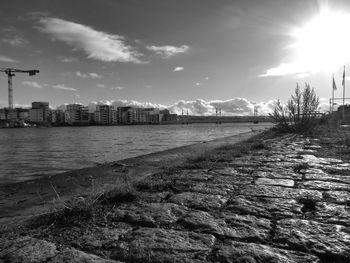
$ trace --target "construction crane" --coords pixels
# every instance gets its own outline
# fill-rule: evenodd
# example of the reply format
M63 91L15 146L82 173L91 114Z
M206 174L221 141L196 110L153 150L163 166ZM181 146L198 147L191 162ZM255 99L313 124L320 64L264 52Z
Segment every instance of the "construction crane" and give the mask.
M4 72L7 74L8 78L8 101L9 109L13 109L13 92L12 77L16 75L13 73L28 73L30 77L31 76L35 75L40 72L38 71L40 70L23 70L11 68L0 68L0 72Z

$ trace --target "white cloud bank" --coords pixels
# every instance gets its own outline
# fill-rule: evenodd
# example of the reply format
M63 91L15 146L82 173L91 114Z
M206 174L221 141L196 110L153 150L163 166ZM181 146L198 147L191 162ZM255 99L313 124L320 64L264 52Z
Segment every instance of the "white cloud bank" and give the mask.
M176 72L184 70L184 67L175 67L173 71Z
M76 76L83 78L99 79L100 79L103 77L97 73L82 73L78 71L76 72Z
M18 61L9 57L2 55L0 55L0 61L3 62L14 63L18 63Z
M44 88L42 87L44 86L35 81L23 81L22 84L23 85L29 86L35 88L40 89Z
M77 91L77 89L69 87L63 84L56 84L58 85L53 85L52 88L59 90L73 91Z
M91 59L109 62L125 62L142 63L139 57L141 55L130 46L126 44L124 36L110 34L96 30L91 27L57 18L41 18L39 21L40 25L39 30L44 33L49 34L54 39L62 41L76 49L84 51Z
M153 51L157 54L160 55L165 58L169 58L173 56L178 54L185 53L189 50L189 46L185 45L183 45L179 47L169 45L161 46L155 46L151 45L153 46L146 46L147 49Z
M92 113L98 104L104 104L113 105L116 107L120 107L127 106L145 108L152 108L169 109L171 113L175 113L181 115L183 111L186 115L187 111L191 115L198 115L211 116L215 115L216 108L220 108L222 112L222 115L230 116L234 115L238 116L253 115L253 111L254 107L253 103L243 98L235 98L228 100L217 100L207 101L200 99L195 100L191 101L187 101L181 100L169 105L158 104L149 102L141 102L133 100L110 100L94 102L89 103L89 109ZM270 101L266 102L261 102L256 104L258 107L259 115L266 115L269 113L271 113L274 105L274 101Z

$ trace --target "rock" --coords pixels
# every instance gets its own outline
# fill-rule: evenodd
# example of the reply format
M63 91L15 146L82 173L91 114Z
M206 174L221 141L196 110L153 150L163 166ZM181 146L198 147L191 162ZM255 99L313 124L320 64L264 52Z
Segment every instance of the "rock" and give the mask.
M292 187L294 186L294 182L293 180L285 179L276 179L262 178L258 178L255 182L255 184L260 185L272 185L279 186Z
M80 262L89 263L116 263L120 261L117 261L105 259L104 259L95 255L89 254L86 253L75 249L66 249L53 258L49 261L46 263L82 263Z
M221 176L219 175L214 178L213 183L232 185L243 185L252 184L253 180L254 181L253 177L246 175L242 174L244 175L234 175L229 177L227 176Z
M345 184L333 182L324 181L320 181L314 180L316 181L310 181L300 182L298 185L299 187L304 188L318 190L331 190L346 191L350 192L350 184Z
M55 256L58 252L55 245L52 243L27 236L21 237L8 241L2 242L2 247L0 250L0 260L3 260L5 262L31 263L31 262L35 263L46 262L51 258Z
M311 171L310 171L311 169L307 169L305 175L305 180L309 180L322 181L339 183L346 184L350 184L350 178L349 176L333 175L328 174L322 171L323 172L315 172L316 169L314 169Z
M162 226L169 225L174 223L189 210L186 207L171 203L150 203L148 204L128 204L122 205L115 209L113 216L113 220L118 221L123 221L131 224L135 224L140 226L151 227Z
M350 227L350 210L348 206L336 204L321 202L320 202L316 204L316 211L315 220L325 223L339 224L345 226Z
M266 245L257 244L253 243L246 243L231 241L230 243L219 247L215 253L214 258L215 262L231 263L260 263L271 262L296 263L316 263L320 262L318 258L312 255L300 252L274 248Z
M350 196L349 192L341 191L327 191L323 193L323 199L328 202L336 203L341 204L345 204L350 205Z
M213 177L213 175L209 173L208 169L199 169L195 170L184 170L178 171L170 177L174 180L191 181L196 181L194 182L201 181L207 181L212 179Z
M214 173L226 176L233 176L240 175L240 173L235 169L231 167L227 167L222 169L215 169L210 171L213 173Z
M269 234L271 230L271 224L270 220L249 215L238 215L230 212L226 212L221 214L222 215L226 223L229 228L225 228L223 229L226 236L232 237L239 241L258 242L268 242L269 238Z
M276 218L280 218L301 217L302 215L301 208L304 206L293 199L276 198L260 197L245 196L241 195L235 197L231 199L225 208L224 211L232 212L243 215L253 215L259 217L267 218L271 219Z
M350 236L348 228L339 225L329 224L325 224L313 221L297 219L283 219L279 221L278 220L275 234L273 241L276 246L281 246L292 250L309 251L317 255L330 257L332 259L337 262L346 262L350 257ZM327 262L334 262L330 260Z
M189 190L192 192L196 192L205 194L216 195L227 195L232 193L240 186L223 183L203 182L201 182L191 186Z
M223 196L219 195L214 195L198 193L184 192L182 193L173 195L168 201L171 202L181 205L184 205L193 208L207 211L211 209L219 209L227 202L227 198Z
M263 197L269 197L289 199L296 199L306 197L312 197L312 199L317 200L321 200L322 198L322 193L319 191L315 190L311 190L291 188L276 186L254 185L246 185L248 186L243 186L239 188L238 187L237 194L240 195L250 196Z
M321 167L319 166L330 164L330 160L325 158L317 157L314 155L308 154L304 154L306 155L302 155L303 159L303 162L308 163L309 166L312 167Z
M170 194L171 193L167 191L163 192L151 192L153 193L147 192L142 191L144 192L139 191L138 194L140 197L139 199L145 202L155 203L159 203L165 200Z
M122 222L118 222L113 228L100 227L96 227L92 229L86 229L85 233L70 243L76 247L82 248L85 250L92 250L110 246L125 235L132 230L131 226Z
M163 229L141 228L131 233L113 250L112 249L111 258L114 259L129 262L203 262L211 251L212 248L215 242L215 237L208 234L202 234L190 232L169 230Z
M223 234L222 227L226 225L224 221L219 219L215 219L213 216L206 212L202 211L190 211L190 212L186 214L181 218L179 219L179 223L191 230L195 230L205 232L203 233L217 234L221 235Z
M291 170L290 171L283 169L281 170L268 168L264 167L265 168L259 168L262 170L258 170L253 173L253 176L258 178L262 178L281 179L288 179L293 180L295 179L300 180L302 179L302 175L295 173Z

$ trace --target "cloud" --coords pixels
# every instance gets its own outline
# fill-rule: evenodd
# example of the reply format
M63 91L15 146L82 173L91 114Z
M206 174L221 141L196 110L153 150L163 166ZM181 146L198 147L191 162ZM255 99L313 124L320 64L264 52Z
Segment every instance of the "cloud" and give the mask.
M0 61L3 62L14 63L18 63L18 61L9 57L1 55L0 56Z
M112 87L111 90L121 90L125 89L125 87L119 86L115 86L117 87Z
M175 72L184 70L184 67L175 67L173 71Z
M197 86L201 86L202 84L198 82L194 84Z
M102 77L102 76L96 73L82 73L78 71L77 73L76 71L76 76L83 78L99 79L103 78Z
M185 45L183 45L179 47L167 45L163 46L155 46L151 45L153 46L146 46L147 49L151 51L153 51L157 54L163 56L164 58L168 58L178 54L185 53L189 50L189 46Z
M59 56L56 58L62 62L66 63L70 63L74 62L78 60L77 58L71 57Z
M97 84L97 87L101 88L105 88L105 85L103 84Z
M208 76L204 78L206 79L204 80L209 81L210 78Z
M141 102L133 100L123 100L121 99L117 100L95 101L88 104L89 108L92 112L96 107L96 105L101 104L113 105L115 108L128 106L140 108L152 108L169 109L170 113L175 113L181 115L182 111L187 112L191 115L215 116L216 108L220 108L223 116L238 116L253 115L254 108L254 104L250 101L244 98L236 98L228 100L216 100L208 101L200 99L189 101L181 100L169 105L158 104L150 102ZM255 103L258 109L258 115L267 115L272 112L274 105L275 101L271 100L272 101Z
M261 77L277 76L292 75L296 75L300 77L304 77L310 74L311 73L310 70L306 69L306 68L301 66L301 65L285 63L281 63L279 66L268 69L265 74L262 74L258 76Z
M56 18L41 18L39 22L41 26L37 28L42 32L51 35L53 39L62 41L71 46L75 49L84 51L90 59L98 60L106 62L121 62L144 63L139 58L141 55L130 46L127 45L124 37L119 35L114 35L93 29L92 27Z
M15 47L24 47L29 43L28 40L27 40L21 36L20 37L20 32L18 31L16 27L10 26L2 29L2 34L1 42L12 46Z
M152 88L152 85L145 85L145 88L150 89Z
M14 47L25 47L28 43L28 41L22 37L18 36L9 36L1 39L1 42L8 44Z
M25 85L35 88L42 89L43 87L44 86L35 81L23 81L22 84Z
M63 84L56 84L58 85L53 85L52 88L59 90L73 91L77 91L77 89L66 86Z

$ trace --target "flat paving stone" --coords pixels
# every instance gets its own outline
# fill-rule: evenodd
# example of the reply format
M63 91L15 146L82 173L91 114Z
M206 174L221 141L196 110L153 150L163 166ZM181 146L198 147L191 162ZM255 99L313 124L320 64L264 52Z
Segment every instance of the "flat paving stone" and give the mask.
M208 169L196 169L192 170L184 170L178 171L174 174L171 177L172 180L176 180L195 181L204 181L211 180L213 177L213 175L208 172Z
M183 193L173 195L173 196L168 199L168 202L171 202L176 204L183 205L188 207L207 211L208 210L215 209L219 209L227 202L228 198L221 195L214 195L198 193L187 192L183 192Z
M200 182L188 188L190 192L196 192L206 194L217 195L221 195L225 196L235 192L239 185L235 185L224 183L204 182Z
M328 257L339 260L338 262L346 262L346 260L350 259L350 236L349 229L343 226L332 224L324 224L319 222L299 219L283 219L277 222L277 226L275 231L275 235L273 240L275 245L294 250L308 251L321 256Z
M86 250L90 251L99 249L110 246L125 235L132 230L131 226L127 224L122 222L118 222L117 224L114 224L113 228L101 227L87 228L84 233L73 240L70 244L76 248L79 248L86 251Z
M276 218L282 218L301 217L303 213L301 210L303 206L302 204L293 199L273 198L265 197L261 197L247 196L242 195L238 196L232 197L223 211L228 211L244 215L253 215L259 217L267 218L271 219Z
M293 187L294 185L294 180L286 179L279 179L263 178L259 178L255 180L255 184L260 185L271 185L278 186Z
M178 223L185 227L189 229L197 232L199 231L205 233L213 234L218 235L225 235L228 230L225 222L223 219L219 219L214 217L210 214L208 212L200 211L191 211L185 215L181 218L179 219Z
M3 260L4 262L25 263L37 263L46 262L50 259L54 257L58 252L55 244L42 240L34 238L28 236L24 236L11 240L0 240L0 260Z
M189 208L172 203L151 203L139 204L128 204L122 205L115 209L112 216L114 221L121 221L142 226L153 227L165 225L170 225L174 223L181 217L188 212Z
M229 263L233 262L238 263L260 263L269 262L273 263L277 262L290 263L316 263L320 262L316 256L300 252L281 249L271 247L266 245L251 243L247 243L231 241L231 242L222 246L218 247L213 257L215 262L220 262Z
M254 182L254 178L248 175L235 175L233 176L228 177L226 176L217 176L213 179L213 183L225 184L234 185L246 185L251 184Z
M326 191L324 192L323 193L323 199L328 202L331 203L345 204L348 206L350 206L350 196L349 192L345 191Z
M332 182L346 184L350 184L350 176L335 175L331 175L326 173L311 173L307 170L305 174L305 180L315 181L319 181Z
M318 202L316 205L316 209L315 220L325 223L337 224L342 225L349 227L350 227L350 207L346 205L342 205L323 202Z
M224 219L229 229L225 229L226 231L226 235L237 240L241 241L252 242L260 242L264 243L268 242L270 237L271 225L271 221L267 219L261 218L256 217L251 215L240 215L230 212L223 212L221 215Z
M208 234L201 234L188 231L179 231L156 228L141 228L129 234L122 242L118 243L116 248L111 251L111 258L117 260L129 262L201 262L206 261L206 257L210 254L215 242L215 236Z
M123 262L113 260L105 259L102 258L95 255L86 253L82 251L72 248L71 249L67 249L61 252L55 257L47 262L48 263L82 263L80 262L89 263L121 263Z
M279 179L296 180L300 180L302 179L302 175L300 174L298 174L292 171L292 168L290 171L286 171L285 169L278 170L264 167L262 170L258 170L253 173L252 176L260 178Z
M250 196L265 197L283 198L288 199L293 199L304 198L308 197L314 200L322 200L322 193L321 191L305 189L301 189L284 187L277 186L255 185L245 185L237 189L237 194L240 195Z
M298 185L301 189L302 188L317 190L322 190L320 191L327 190L331 190L346 191L350 192L350 185L341 183L333 182L321 181L313 180L311 181L307 181L298 183Z

